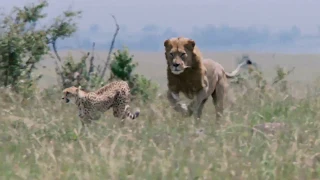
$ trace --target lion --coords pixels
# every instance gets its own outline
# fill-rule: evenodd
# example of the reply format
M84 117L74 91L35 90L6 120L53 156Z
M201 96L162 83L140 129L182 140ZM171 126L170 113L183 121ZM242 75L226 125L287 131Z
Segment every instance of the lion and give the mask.
M236 77L242 66L253 63L249 60L248 60L238 65L236 69L230 73L226 72L221 64L210 59L203 59L202 55L194 40L184 37L174 37L164 41L165 53L167 64L167 75L168 85L167 98L176 111L179 111L188 116L193 114L194 118L199 120L202 114L202 110L210 95L213 99L213 103L216 110L216 117L218 121L222 117L224 109L224 100L227 92L228 84L227 79ZM192 100L188 106L180 102L179 92L184 94L187 98Z

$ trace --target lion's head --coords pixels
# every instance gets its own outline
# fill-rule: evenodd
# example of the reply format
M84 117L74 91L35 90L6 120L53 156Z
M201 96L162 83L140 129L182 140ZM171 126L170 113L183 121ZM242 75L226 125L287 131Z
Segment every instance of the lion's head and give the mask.
M205 85L204 79L205 81L206 68L205 68L202 60L202 56L200 51L197 47L195 41L191 39L183 37L177 37L169 39L164 41L165 51L165 55L167 62L167 68L168 88L173 92L177 92L181 91L189 97L192 97L194 93L202 89Z
M78 94L78 90L80 89L74 86L71 87L67 88L63 90L63 95L62 99L65 100L66 103L69 103L71 99L76 97Z
M167 64L173 74L178 75L182 73L188 68L193 68L194 66L198 66L201 60L201 55L196 46L195 45L195 41L191 39L182 37L176 37L174 38L168 39L164 41L165 51L165 55L167 62Z

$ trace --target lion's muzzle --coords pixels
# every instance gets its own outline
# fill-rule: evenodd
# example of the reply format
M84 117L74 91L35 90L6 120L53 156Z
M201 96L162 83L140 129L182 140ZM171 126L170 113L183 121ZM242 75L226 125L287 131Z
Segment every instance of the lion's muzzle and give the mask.
M173 67L177 68L180 64L176 63L173 63Z
M171 71L172 73L177 75L182 73L184 70L184 68L182 64L174 63L173 63L171 67Z

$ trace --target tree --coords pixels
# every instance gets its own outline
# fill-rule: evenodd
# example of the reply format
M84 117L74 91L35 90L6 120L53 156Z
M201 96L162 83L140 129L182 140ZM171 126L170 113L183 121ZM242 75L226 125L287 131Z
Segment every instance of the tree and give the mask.
M60 16L58 16L53 24L48 27L39 27L38 22L46 18L46 14L42 12L48 5L48 1L41 1L40 3L28 5L22 8L14 7L11 13L3 17L1 29L0 44L0 86L11 87L18 92L21 85L26 85L29 87L33 85L35 81L41 78L41 75L35 78L32 77L32 74L36 68L36 65L41 61L43 56L49 53L50 48L49 45L51 44L55 46L55 44L59 38L63 39L72 35L76 30L76 24L73 22L74 18L80 14L80 12L66 11Z
M64 14L55 18L55 22L51 25L47 32L48 32L48 38L49 42L52 46L54 52L58 61L55 61L56 67L56 71L60 78L64 87L66 86L66 82L65 81L66 77L63 74L61 67L62 60L58 52L57 47L57 43L58 39L64 39L71 36L72 34L76 32L77 28L77 24L74 22L74 18L76 18L80 17L81 11L66 11L62 13Z

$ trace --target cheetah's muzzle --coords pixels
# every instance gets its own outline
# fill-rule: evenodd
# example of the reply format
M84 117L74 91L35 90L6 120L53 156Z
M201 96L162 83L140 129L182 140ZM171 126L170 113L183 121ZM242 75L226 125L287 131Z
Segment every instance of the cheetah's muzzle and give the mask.
M65 102L68 103L71 101L67 98L62 97L64 98L61 99L65 99Z

